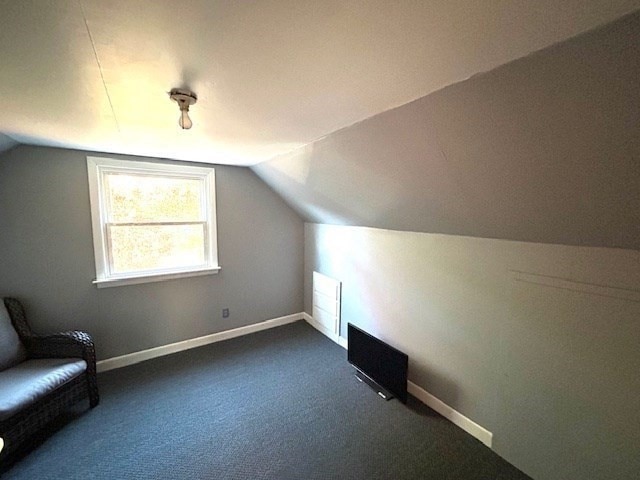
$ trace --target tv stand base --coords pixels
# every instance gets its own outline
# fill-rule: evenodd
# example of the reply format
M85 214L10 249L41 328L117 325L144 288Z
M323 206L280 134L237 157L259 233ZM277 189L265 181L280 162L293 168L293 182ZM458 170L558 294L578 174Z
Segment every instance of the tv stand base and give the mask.
M361 382L366 384L375 391L376 391L379 396L384 399L388 401L394 398L392 394L383 388L377 383L373 380L361 372L357 371L355 374L356 379Z

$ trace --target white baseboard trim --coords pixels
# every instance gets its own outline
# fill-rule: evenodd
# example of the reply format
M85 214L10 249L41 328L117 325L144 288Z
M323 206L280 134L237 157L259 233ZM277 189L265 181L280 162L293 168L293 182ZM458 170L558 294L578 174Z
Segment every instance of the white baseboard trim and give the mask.
M268 329L280 326L304 319L306 314L300 313L293 314L268 320L254 324L224 331L178 342L148 349L103 360L97 362L97 371L102 372L123 367L154 358L214 343Z
M411 381L408 381L407 388L408 392L415 397L454 424L477 439L491 449L492 443L492 433L462 414L443 402L439 399Z
M457 426L477 439L491 449L492 443L492 433L451 407L413 382L408 381L407 388L408 392L429 407ZM314 320L312 316L304 311L303 317L307 322L330 339L344 348L347 349L347 340L327 330L320 324Z
M313 327L343 348L347 349L347 339L327 330L307 313L302 312L268 320L254 324L191 339L110 358L97 362L97 371L102 372L123 367L154 358L245 335L295 322L303 319ZM490 448L492 444L492 433L457 411L411 381L408 381L408 392L457 426L461 428Z
M322 325L318 322L314 320L312 316L305 312L302 313L304 320L316 329L333 341L345 349L347 349L347 339L343 338L338 335L327 329Z

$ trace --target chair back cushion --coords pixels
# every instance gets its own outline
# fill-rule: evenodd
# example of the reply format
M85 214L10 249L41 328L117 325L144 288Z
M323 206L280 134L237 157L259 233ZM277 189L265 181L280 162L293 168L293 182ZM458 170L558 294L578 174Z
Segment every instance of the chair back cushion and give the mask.
M12 324L11 319L2 299L0 299L0 372L26 360L27 356L26 350L17 333Z

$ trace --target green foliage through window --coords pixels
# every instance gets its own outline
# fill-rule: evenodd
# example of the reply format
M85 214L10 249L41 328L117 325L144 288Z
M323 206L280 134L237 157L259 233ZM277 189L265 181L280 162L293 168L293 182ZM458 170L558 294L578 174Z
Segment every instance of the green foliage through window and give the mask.
M196 275L205 275L218 272L215 193L215 170L211 167L189 165L175 162L122 160L110 158L87 157L87 163L96 267L96 285L101 286L115 286Z

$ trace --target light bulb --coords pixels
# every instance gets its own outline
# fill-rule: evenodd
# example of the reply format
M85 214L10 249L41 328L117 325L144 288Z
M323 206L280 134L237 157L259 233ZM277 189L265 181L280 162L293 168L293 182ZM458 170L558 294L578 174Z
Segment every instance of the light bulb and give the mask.
M189 129L191 128L193 124L188 114L188 109L182 109L181 111L181 115L178 123L181 128L184 129Z

